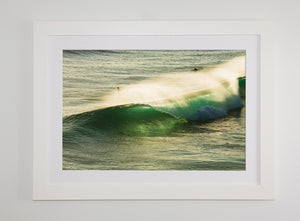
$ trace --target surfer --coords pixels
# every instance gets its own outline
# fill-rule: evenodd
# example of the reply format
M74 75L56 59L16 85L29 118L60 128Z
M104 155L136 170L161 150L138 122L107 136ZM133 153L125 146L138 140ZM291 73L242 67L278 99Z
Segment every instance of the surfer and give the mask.
M194 73L195 72L199 70L196 68L193 69Z
M120 87L117 87L117 92L120 92Z

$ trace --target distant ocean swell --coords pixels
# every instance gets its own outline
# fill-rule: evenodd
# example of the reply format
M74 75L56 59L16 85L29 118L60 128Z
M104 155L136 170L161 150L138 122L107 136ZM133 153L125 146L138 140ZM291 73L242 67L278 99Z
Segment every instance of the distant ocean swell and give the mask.
M167 100L163 103L155 104L131 104L119 105L68 116L63 119L64 131L64 140L79 135L92 135L89 133L94 133L102 135L113 134L131 136L145 136L149 137L156 136L169 136L187 124L192 123L202 123L226 116L229 111L243 107L240 94L245 94L245 78L239 78L239 94L231 94L221 101L217 100L213 92L185 97L177 100Z

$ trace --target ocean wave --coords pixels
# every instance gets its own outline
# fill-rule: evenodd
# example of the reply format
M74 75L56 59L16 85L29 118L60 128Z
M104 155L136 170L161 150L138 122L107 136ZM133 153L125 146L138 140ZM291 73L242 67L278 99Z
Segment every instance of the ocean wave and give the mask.
M245 97L245 78L240 70L244 69L244 58L240 57L234 59L220 67L207 72L186 73L181 75L162 77L122 87L102 99L103 106L98 109L68 116L63 119L64 135L69 133L72 135L96 133L99 134L114 134L132 136L167 136L174 132L179 128L190 122L202 123L226 116L228 111L242 107L242 103L241 98Z
M152 106L148 104L131 104L121 105L99 109L69 116L63 119L64 131L64 135L77 136L81 134L89 134L94 133L103 135L106 134L114 134L130 136L145 136L149 137L154 136L168 136L185 125L191 122L195 123L196 122L201 123L213 120L227 115L228 111L243 107L239 96L233 95L222 101L217 101L213 98L213 94L204 94L192 97L189 97L184 100L168 101L163 105L161 104Z

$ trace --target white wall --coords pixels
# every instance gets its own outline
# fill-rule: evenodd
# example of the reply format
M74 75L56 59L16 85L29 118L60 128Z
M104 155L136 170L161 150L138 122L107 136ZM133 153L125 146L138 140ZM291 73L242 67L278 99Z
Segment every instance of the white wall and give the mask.
M66 220L177 220L257 220L300 220L300 139L300 101L298 89L300 82L299 64L300 60L300 15L297 0L231 0L225 1L219 0L180 0L84 0L80 1L72 0L0 0L0 69L1 79L0 96L1 100L0 117L0 177L0 220L8 221L13 220L31 221ZM276 21L277 31L276 71L273 76L276 80L276 134L277 186L277 199L273 201L136 201L87 201L35 202L31 201L32 191L32 109L33 84L32 51L33 41L32 36L34 20L194 20L231 19L245 20L250 19L270 19Z

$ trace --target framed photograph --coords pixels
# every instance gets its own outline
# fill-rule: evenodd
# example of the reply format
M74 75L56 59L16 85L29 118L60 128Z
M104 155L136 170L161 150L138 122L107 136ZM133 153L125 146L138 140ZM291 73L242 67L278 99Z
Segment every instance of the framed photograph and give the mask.
M34 163L33 200L68 200L157 199L205 199L269 200L274 198L274 164L273 153L274 103L273 62L273 30L271 22L228 22L224 21L200 22L35 22L34 27Z

